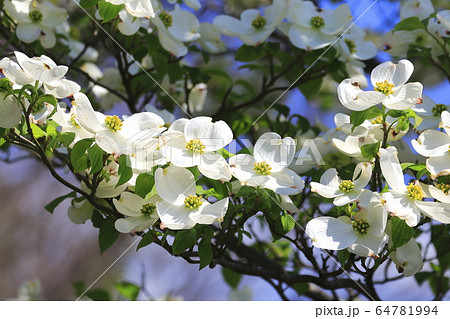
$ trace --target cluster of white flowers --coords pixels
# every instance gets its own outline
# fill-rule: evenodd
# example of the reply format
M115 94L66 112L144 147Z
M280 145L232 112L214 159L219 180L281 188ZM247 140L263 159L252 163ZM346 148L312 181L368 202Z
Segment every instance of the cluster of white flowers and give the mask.
M391 31L385 34L381 39L381 43L384 50L394 56L406 56L410 45L418 45L430 49L434 56L438 56L442 54L442 47L438 44L436 40L442 41L442 37L448 37L450 34L450 10L436 12L431 1L432 0L408 0L401 5L400 16L401 20L409 18L416 17L421 20L429 19L426 26L426 30L422 28L418 28L414 30ZM431 33L436 39L431 38L428 33Z
M353 111L363 111L380 104L382 108L373 119L369 118L354 128L349 116L338 114L335 119L336 131L327 134L339 151L361 162L357 165L352 180L342 180L334 167L328 170L321 176L320 183L312 182L311 189L326 198L334 198L333 205L344 206L345 215L337 218L324 216L313 219L307 225L306 231L312 239L314 245L323 249L341 250L346 248L351 252L364 257L371 256L376 258L385 248L389 240L388 248L394 244L390 241L391 221L387 215L395 216L405 221L407 225L413 227L419 224L422 215L446 224L450 223L450 184L448 179L436 180L447 177L450 173L450 114L444 105L434 106L433 110L441 120L432 128L442 128L445 132L430 129L422 133L417 140L412 141L414 149L420 154L427 157L426 167L435 183L430 186L416 180L405 185L405 179L395 146L387 146L387 142L391 142L404 134L395 126L400 120L387 116L387 109L405 111L414 107L419 108L422 102L422 85L418 83L406 83L413 72L413 64L407 60L402 60L397 64L386 62L381 64L372 71L371 81L374 87L374 91L362 91L357 83L350 79L343 80L337 90L339 99L344 106ZM411 276L422 269L422 259L419 247L412 237L407 244L397 248L390 256L406 276ZM377 155L379 168L387 184L380 193L366 188L373 176L375 158L365 158L360 149L365 145L377 145L381 145Z
M68 97L71 101L69 108L62 101L56 109L49 103L46 115L37 125L51 119L59 125L61 133L71 132L75 134L71 147L81 140L89 138L94 139L97 146L109 155L104 171L104 175L96 190L97 198L112 198L116 209L127 218L118 219L115 226L120 232L131 233L148 229L159 217L162 228L177 229L187 229L199 224L209 224L222 220L228 208L229 197L210 203L197 192L196 180L190 168L196 167L202 176L223 183L228 182L234 177L243 185L265 188L283 196L283 202L291 202L287 196L300 192L304 186L303 180L287 167L292 161L295 151L295 144L292 138L282 138L276 133L265 133L256 143L253 156L243 154L230 157L229 162L218 152L233 141L233 134L229 126L223 121L213 122L210 117L201 116L190 119L182 118L175 120L164 112L148 106L149 111L133 114L122 119L116 115L106 115L94 110L87 96L79 91L80 87L72 81L62 78L69 69L65 66L57 66L49 57L30 58L19 52L15 52L18 63L7 57L0 61L1 72L15 88L32 83L37 91L43 85L44 92L60 99ZM0 127L13 128L21 122L22 114L26 112L11 94L0 107ZM148 198L142 198L132 192L140 173L154 173L155 187ZM86 200L75 203L69 212L70 219L77 223L83 223L92 216L93 207ZM120 178L119 157L127 155L130 161L125 164L132 168L133 177L122 185L116 187ZM91 180L92 176L87 170L86 177ZM83 181L82 189L89 190ZM37 110L29 115L36 117Z

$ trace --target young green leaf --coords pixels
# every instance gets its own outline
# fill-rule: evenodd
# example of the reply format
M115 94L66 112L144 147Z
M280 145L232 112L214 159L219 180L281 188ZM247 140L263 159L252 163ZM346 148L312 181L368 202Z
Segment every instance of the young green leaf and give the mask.
M114 285L116 289L121 295L129 300L134 301L136 301L140 291L140 287L134 284L126 282L119 282Z
M31 127L33 134L36 139L47 136L47 135L40 127L33 123L31 123Z
M371 159L376 157L380 147L380 142L378 142L376 143L363 145L361 148L361 153L364 158Z

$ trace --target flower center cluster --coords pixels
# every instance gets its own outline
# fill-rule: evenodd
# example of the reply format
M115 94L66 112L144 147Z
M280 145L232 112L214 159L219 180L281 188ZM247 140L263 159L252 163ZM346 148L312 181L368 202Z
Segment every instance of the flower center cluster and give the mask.
M320 28L324 26L325 24L325 19L320 16L315 16L310 19L312 27L316 28Z
M423 190L420 186L413 183L412 183L407 186L407 195L412 199L419 200L419 201L423 199L424 195L424 191Z
M260 16L257 17L257 18L252 21L251 25L256 29L260 29L264 27L266 25L267 21L264 17Z
M33 106L32 110L32 114L35 114L42 110L44 106L44 103L35 103Z
M441 116L441 114L442 112L447 110L447 106L443 104L436 104L432 109L432 111L435 117L436 116Z
M168 28L172 26L173 20L172 16L168 13L164 11L164 12L161 13L160 12L159 17L163 23L166 28Z
M118 116L114 115L112 116L107 116L105 119L105 123L108 128L115 132L116 132L122 129L123 124L121 119Z
M81 128L77 121L75 113L72 113L70 119L71 122L73 126L77 128Z
M353 230L363 235L366 234L370 226L366 219L356 219L358 220L353 220L352 223Z
M186 208L191 209L195 209L201 206L202 204L202 196L192 195L188 195L190 196L186 197L184 203Z
M142 215L147 216L151 216L151 214L155 211L156 207L156 205L152 203L147 203L143 205L140 212L141 212Z
M445 195L449 195L450 191L450 184L440 183L436 185L437 188L444 192Z
M29 11L29 16L30 20L34 23L38 23L42 21L43 17L43 15L40 11L34 10L30 12Z
M351 192L354 188L354 182L353 182L349 180L345 180L340 183L339 188L340 190L346 193Z
M383 117L381 116L378 117L371 120L371 124L382 124L383 122Z
M383 93L385 95L389 95L394 93L393 88L395 87L394 84L389 83L387 80L384 80L384 82L375 82L376 86L374 89L375 91Z
M195 153L203 154L205 151L205 147L203 143L202 143L200 139L193 139L186 143L186 148L191 151Z
M260 163L255 163L254 166L253 170L258 174L261 175L271 175L271 169L272 171L271 165L265 162L258 162Z
M349 39L345 39L344 41L348 47L350 54L353 54L357 52L356 47L356 46L355 42Z

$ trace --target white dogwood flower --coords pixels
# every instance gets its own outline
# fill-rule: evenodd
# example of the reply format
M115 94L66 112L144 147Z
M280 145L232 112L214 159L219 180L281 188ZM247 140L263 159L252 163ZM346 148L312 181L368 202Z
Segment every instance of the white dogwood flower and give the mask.
M428 18L433 12L434 14L434 9L433 5L430 0L408 0L401 6L400 11L400 19L402 20L411 17L416 17L422 20Z
M292 138L288 137L282 139L277 133L269 132L262 135L255 144L254 149L254 155L240 154L231 157L229 161L233 175L244 185L267 188L281 195L292 195L301 191L304 187L304 181L295 172L288 168L294 157L296 148L295 142Z
M68 17L67 11L63 8L58 8L48 1L44 2L35 0L6 0L4 3L4 7L11 17L17 22L16 33L17 37L22 41L26 43L31 43L39 39L42 46L47 49L55 46L56 40L54 29L65 21Z
M144 144L152 140L164 130L164 122L158 115L148 112L137 113L123 120L115 115L106 115L94 111L90 102L86 95L82 93L75 93L72 103L77 109L77 117L79 124L87 130L95 135L96 144L106 152L115 156L119 156L122 154L132 154L136 145L140 143Z
M377 48L373 42L365 39L366 33L364 30L356 25L355 25L350 29L338 40L338 44L337 48L340 53L339 60L346 62L350 62L355 59L358 60L367 60L373 58L377 53Z
M199 38L200 34L198 31L200 25L198 20L195 15L185 10L180 9L180 8L177 4L174 11L168 11L161 9L151 20L158 30L158 36L161 46L166 50L176 56L183 56L187 54L188 50L184 43L193 41Z
M69 112L66 112L66 107L64 103L60 103L56 110L56 111L52 118L57 124L61 126L61 133L70 132L75 133L75 137L73 141L71 147L78 141L85 138L90 138L94 137L94 134L90 132L80 125L77 115L77 108L74 106L72 106Z
M388 238L384 231L386 226L387 218L387 214L381 202L381 199L379 194L368 191L368 198L370 198L368 203L360 207L359 211L351 218L347 216L342 216L338 218L324 216L312 219L306 226L306 233L311 239L314 246L322 249L339 250L347 248L350 252L366 257L377 257L387 242Z
M213 22L214 25L222 30L223 34L232 37L239 37L241 41L248 45L255 46L260 44L266 40L274 31L280 22L286 17L287 11L287 6L285 0L274 0L272 5L266 7L264 14L262 16L260 11L256 9L250 9L246 10L241 13L240 20L226 15L220 15L215 18Z
M408 109L421 102L421 99L423 87L421 83L417 82L411 83L406 83L415 69L413 65L409 60L400 60L398 64L388 61L379 65L372 70L371 77L371 82L374 88L373 91L362 91L358 83L350 79L346 79L339 84L337 92L340 102L347 108L354 111L362 111L380 103L391 109L402 110Z
M292 24L288 31L289 38L293 45L299 48L309 50L314 50L322 48L331 44L337 39L337 35L341 32L352 18L350 8L347 4L343 4L334 10L330 9L319 9L311 1L295 0L290 0L287 18Z
M439 103L439 104L436 103L429 97L423 94L422 99L422 103L416 105L412 108L421 119L422 117L422 122L416 127L416 131L422 131L428 129L436 129L439 125L441 121L441 113L449 109L450 109L447 105Z
M227 181L231 179L231 173L228 164L224 158L214 152L228 145L233 140L233 134L230 128L224 121L220 121L213 123L211 117L197 117L189 120L185 119L180 119L174 122L169 130L161 136L161 151L167 160L173 164L180 167L188 167L197 166L201 173L207 177L216 180Z
M315 182L311 182L311 188L313 192L316 192L320 195L326 198L334 198L333 204L337 206L342 206L357 200L360 196L369 182L372 175L372 164L365 162L363 163L359 163L355 168L353 176L353 180L343 180L339 177L336 169L332 168L329 169L321 176L320 183Z
M433 185L429 185L429 192L432 197L443 203L450 204L450 183L445 183L435 182L435 186Z
M201 35L199 39L195 41L206 51L213 54L224 52L226 49L224 42L220 40L222 33L220 30L212 24L208 23L200 23L198 31Z
M385 149L380 149L379 153L380 159L380 164L383 175L389 186L390 190L382 195L386 203L386 208L392 215L404 220L409 226L413 227L417 225L420 219L421 213L442 223L450 223L450 206L437 202L423 201L424 198L431 197L426 188L417 181L408 185L405 185L403 173L397 155L397 149L392 146Z
M211 224L215 222L221 222L227 211L229 202L229 197L211 204L201 197L196 195L196 182L192 173L185 168L174 166L172 165L166 168L158 168L155 173L155 184L158 195L164 200L156 204L162 228L168 228L174 230L185 229L189 229L193 227L197 224Z
M426 164L427 169L429 170L433 179L435 179L441 175L450 175L450 114L447 110L441 113L442 123L442 127L446 133L435 130L428 130L419 135L418 139L411 141L413 147L417 152L423 156L428 157Z
M406 277L412 276L418 272L423 269L423 259L420 248L414 238L411 238L406 244L398 248L389 255L389 256L396 265L398 271Z
M118 200L113 198L113 202L118 212L127 217L125 218L116 219L115 228L122 233L133 233L138 231L142 231L153 225L159 219L156 209L156 204L162 200L158 195L153 195L150 199L146 200L135 194L128 192L123 192Z
M442 25L445 30L446 35L448 36L450 33L450 10L445 10L437 13L436 16L438 23Z
M3 58L0 62L0 68L3 74L13 83L19 86L30 84L34 85L36 81L40 81L39 85L43 84L45 93L53 95L57 98L64 98L72 95L80 90L80 86L73 81L65 79L64 76L68 70L68 66L59 66L50 58L44 55L37 57L30 58L21 52L14 51L18 63L15 62L8 58Z

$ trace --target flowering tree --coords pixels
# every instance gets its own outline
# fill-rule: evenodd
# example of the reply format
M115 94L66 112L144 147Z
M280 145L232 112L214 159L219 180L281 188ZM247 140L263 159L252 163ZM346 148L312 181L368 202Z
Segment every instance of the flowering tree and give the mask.
M55 1L33 0L0 0L2 59L0 63L0 147L4 154L13 156L18 149L26 150L47 168L53 177L71 191L45 206L50 213L64 200L72 201L67 217L75 223L98 228L100 251L106 251L122 233L135 236L138 250L152 244L201 268L222 266L226 281L234 288L242 274L259 277L272 285L282 299L305 297L316 300L365 298L378 301L377 287L413 275L419 284L427 281L438 300L448 292L449 245L450 199L450 115L446 106L423 94L425 83L409 81L417 68L450 82L450 11L427 0L409 0L402 3L399 22L385 34L371 34L354 23L365 15L354 17L347 3L320 10L317 1L275 0L270 4L228 14L208 1L106 0ZM308 110L327 109L335 114L333 128L300 113L290 96L299 96L299 91L309 102ZM389 52L392 62L382 58L381 51Z

